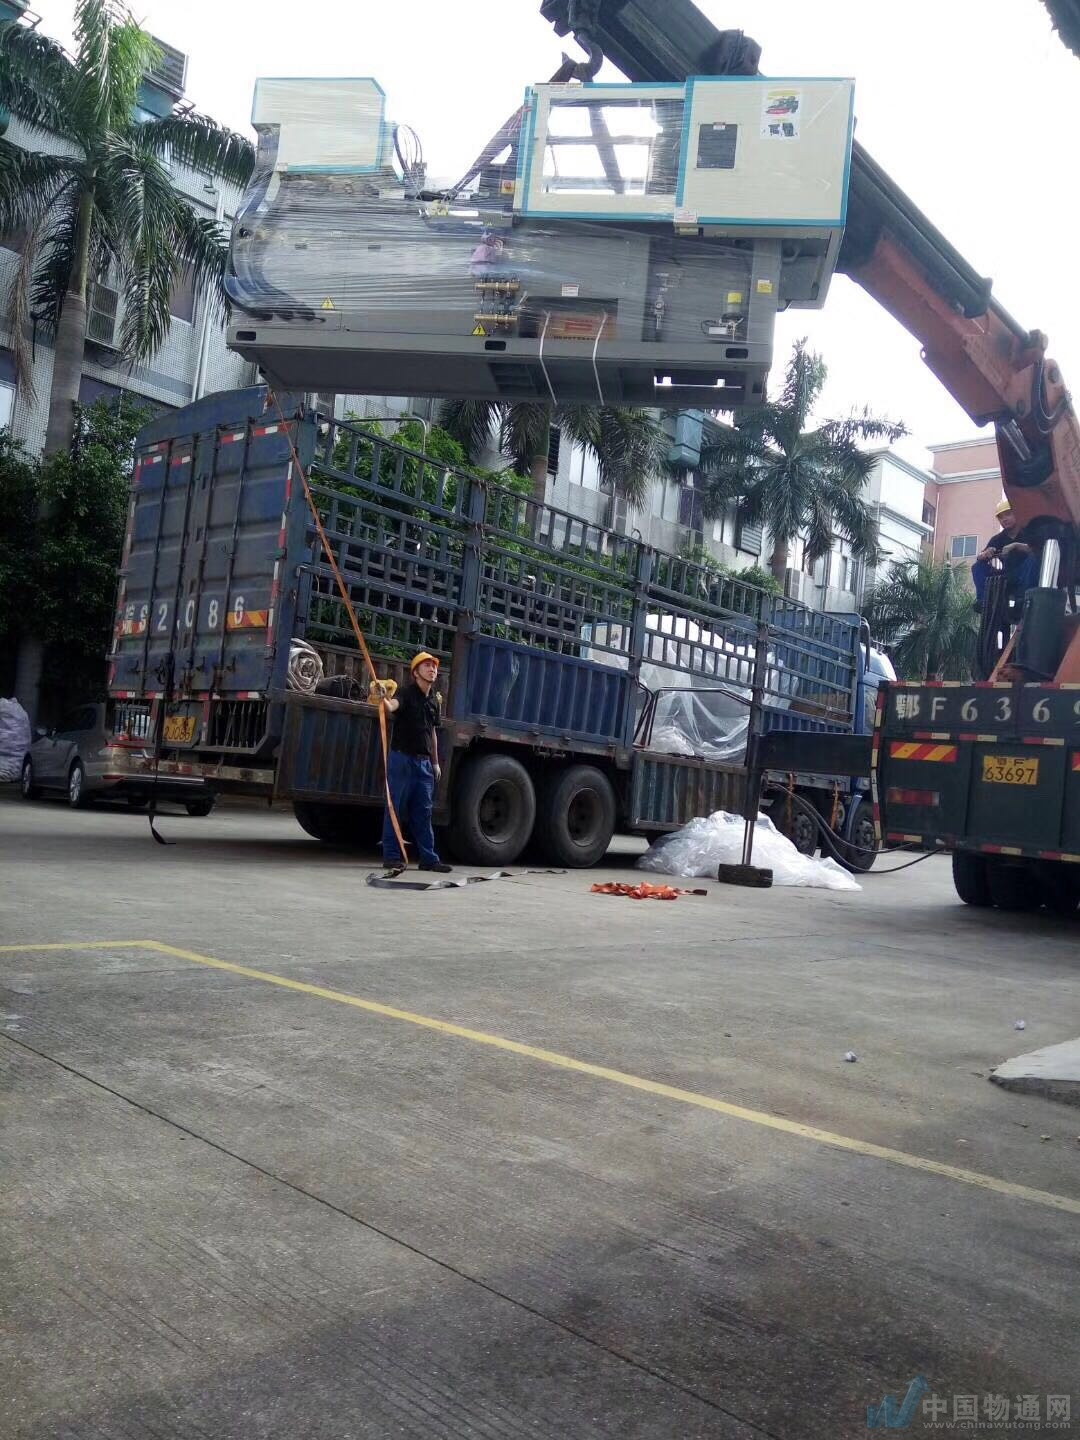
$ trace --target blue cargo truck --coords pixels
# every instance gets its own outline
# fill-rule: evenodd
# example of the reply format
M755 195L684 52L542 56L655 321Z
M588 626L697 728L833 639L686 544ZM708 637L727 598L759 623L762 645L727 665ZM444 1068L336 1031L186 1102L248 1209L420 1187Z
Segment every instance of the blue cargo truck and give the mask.
M304 830L329 843L372 843L378 836L384 792L379 726L347 614L314 526L300 473L306 474L355 609L382 675L401 678L412 653L425 648L443 660L444 762L437 812L455 854L466 863L510 864L526 849L564 866L588 866L602 858L615 830L652 836L718 809L741 812L747 796L746 738L762 731L786 734L796 748L772 800L774 819L806 850L818 838L790 797L805 799L858 845L873 833L865 779L823 770L821 744L866 731L878 684L868 639L858 623L813 611L529 498L508 485L456 469L354 422L335 422L257 387L214 395L152 421L138 439L109 673L118 728L159 734L157 768L162 776L202 776L218 790L257 794L291 805Z

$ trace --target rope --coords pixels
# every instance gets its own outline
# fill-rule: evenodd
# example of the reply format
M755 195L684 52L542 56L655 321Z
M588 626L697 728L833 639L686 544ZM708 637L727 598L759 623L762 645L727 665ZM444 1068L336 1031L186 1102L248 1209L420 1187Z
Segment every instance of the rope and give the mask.
M269 392L281 421L296 469L312 514L323 549L332 570L360 650L372 680L378 682L379 678L365 638L359 625L353 605L317 508L305 468L301 461L294 442L290 423L286 420L275 390L271 387ZM385 697L380 695L378 709L381 745L384 765L384 789L387 808L401 855L407 864L408 852L392 797L389 782L389 737Z

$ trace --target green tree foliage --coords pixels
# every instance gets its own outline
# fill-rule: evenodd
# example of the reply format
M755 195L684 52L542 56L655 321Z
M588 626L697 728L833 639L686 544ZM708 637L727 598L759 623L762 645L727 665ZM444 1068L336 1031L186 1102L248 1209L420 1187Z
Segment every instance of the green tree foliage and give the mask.
M494 437L517 475L530 478L533 500L544 502L551 431L553 425L570 441L579 445L597 461L601 488L625 498L635 509L643 506L651 479L666 470L669 440L650 411L635 408L577 405L551 406L534 402L503 403L468 401L445 401L439 414L442 425L460 443L472 459L479 458Z
M784 389L777 399L746 412L735 427L718 427L703 449L700 475L706 516L719 516L732 501L739 501L746 522L767 526L773 541L770 570L782 584L793 539L804 535L807 557L812 563L830 552L837 533L849 539L855 554L872 558L876 551L877 531L874 515L863 494L873 463L873 456L860 448L859 441L880 440L891 443L907 432L902 424L876 418L867 410L842 420L827 420L814 429L806 428L828 377L825 362L800 339L788 364Z
M916 681L927 679L968 680L971 676L977 648L978 624L974 593L967 583L962 569L926 555L897 565L868 594L864 608L876 641L888 651L901 679Z
M176 162L244 186L254 165L254 149L246 139L191 111L150 119L137 109L140 85L160 53L154 41L131 17L121 0L76 0L75 17L76 53L72 57L38 30L15 24L0 25L0 105L43 143L43 148L23 148L0 138L0 231L25 231L28 237L13 292L11 326L24 383L31 383L25 348L30 315L55 338L46 455L66 448L73 434L85 339L88 287L103 278L118 289L123 301L119 340L126 359L145 358L159 348L169 331L171 290L185 275L214 295L223 310L227 238L216 221L200 216L174 189L168 166Z
M78 409L72 450L35 462L4 438L0 442L0 646L9 655L19 640L31 635L44 645L44 686L52 715L72 702L103 697L127 507L135 433L148 417L148 411L130 406L116 409L103 401Z

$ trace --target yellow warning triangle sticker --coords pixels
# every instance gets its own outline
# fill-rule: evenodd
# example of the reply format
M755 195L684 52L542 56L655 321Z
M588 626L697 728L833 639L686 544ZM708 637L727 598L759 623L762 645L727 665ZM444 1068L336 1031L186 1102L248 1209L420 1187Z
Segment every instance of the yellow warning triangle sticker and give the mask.
M483 337L487 335L487 331L482 324L477 324L473 331L471 332L473 336Z
M332 311L336 308L333 301L330 297L326 297L322 303L321 309L325 311Z

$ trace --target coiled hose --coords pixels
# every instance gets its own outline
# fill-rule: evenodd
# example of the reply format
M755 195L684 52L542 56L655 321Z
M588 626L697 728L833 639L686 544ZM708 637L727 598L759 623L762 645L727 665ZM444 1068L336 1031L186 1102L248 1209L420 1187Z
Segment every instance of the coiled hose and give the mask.
M315 694L316 686L323 677L323 662L317 651L307 642L295 640L291 641L287 674L287 688L307 694Z

